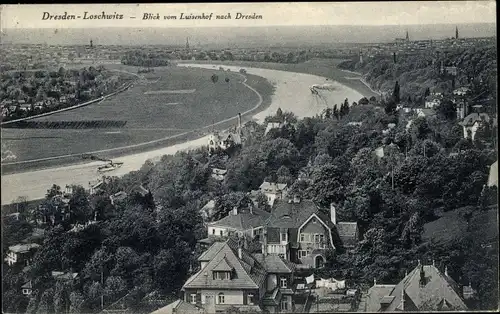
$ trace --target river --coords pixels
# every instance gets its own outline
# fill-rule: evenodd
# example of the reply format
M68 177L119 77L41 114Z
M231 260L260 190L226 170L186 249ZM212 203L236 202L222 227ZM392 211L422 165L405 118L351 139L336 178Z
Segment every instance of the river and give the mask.
M357 101L364 96L360 93L337 82L323 77L308 74L259 68L245 67L247 73L263 77L273 84L275 91L272 97L271 105L253 117L257 122L262 122L266 116L274 114L278 108L295 113L299 118L315 115L322 112L327 106L332 108L334 104L340 104L347 97L350 102ZM31 200L41 199L53 183L63 187L68 184L76 184L88 188L89 182L94 181L101 176L97 173L97 168L103 162L92 162L83 164L57 167L5 175L1 177L1 205L12 204L19 196L24 196ZM122 167L113 171L108 175L121 176L129 172L139 170L146 160L158 160L162 155L174 154L178 151L194 149L207 143L207 136L198 139L172 146L141 153L132 154L118 158L116 160L124 163ZM313 95L309 89L312 84L329 84L336 88L332 91L320 91L320 96ZM186 66L217 69L222 65L199 64L179 64L179 66ZM239 71L241 67L235 66L221 66L232 71Z

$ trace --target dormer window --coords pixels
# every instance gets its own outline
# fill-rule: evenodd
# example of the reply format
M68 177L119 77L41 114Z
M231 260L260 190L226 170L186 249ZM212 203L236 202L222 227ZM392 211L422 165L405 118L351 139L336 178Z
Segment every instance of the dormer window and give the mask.
M213 279L216 280L230 280L231 278L231 272L227 271L213 271Z

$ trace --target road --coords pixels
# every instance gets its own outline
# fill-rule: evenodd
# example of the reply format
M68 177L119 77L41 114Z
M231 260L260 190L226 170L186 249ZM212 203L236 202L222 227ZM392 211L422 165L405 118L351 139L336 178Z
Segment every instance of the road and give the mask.
M313 96L309 89L310 85L325 83L327 78L301 73L246 67L247 73L263 77L267 79L274 84L275 90L271 104L268 108L254 115L253 118L258 121L263 121L265 117L276 112L279 107L284 111L292 111L299 117L312 116L321 112L328 106L332 106L348 97L351 101L357 101L364 96L357 92L340 84L336 90L331 92L325 92L321 100ZM1 199L2 205L9 204L20 196L25 196L30 200L43 198L48 188L53 184L63 187L67 184L77 184L87 188L90 181L94 181L101 176L97 172L97 168L103 162L92 162L83 164L59 167L5 175L1 177ZM133 154L116 159L115 161L124 163L122 167L106 174L108 175L121 176L131 171L139 170L147 159L155 161L167 154L174 154L178 151L196 148L206 144L208 140L207 136L180 144L147 152ZM243 81L246 86L258 94L259 100L254 109L262 104L262 96L254 89ZM219 66L203 64L205 65L184 64L183 66L194 66L214 68ZM230 69L236 73L240 67L223 66ZM215 124L220 124L226 121L221 121Z

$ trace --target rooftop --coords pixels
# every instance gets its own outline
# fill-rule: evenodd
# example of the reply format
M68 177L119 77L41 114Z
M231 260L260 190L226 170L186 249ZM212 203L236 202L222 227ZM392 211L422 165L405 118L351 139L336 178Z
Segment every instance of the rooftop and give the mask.
M240 210L235 216L232 212L227 216L217 221L209 223L209 226L227 227L242 231L247 230L258 227L263 226L265 222L269 217L270 213L257 208L253 208L250 210Z
M264 269L249 252L242 248L241 251L241 260L238 256L238 243L231 238L224 242L216 242L206 251L197 260L209 262L201 270L189 278L184 285L182 289L189 288L194 288L198 289L203 288L246 289L257 289L262 286L266 278L266 272ZM211 271L217 271L219 267L227 267L233 267L234 278L226 280L213 279Z
M24 253L28 252L33 249L40 247L40 245L35 243L30 243L26 244L19 244L12 246L9 247L9 250L15 253Z

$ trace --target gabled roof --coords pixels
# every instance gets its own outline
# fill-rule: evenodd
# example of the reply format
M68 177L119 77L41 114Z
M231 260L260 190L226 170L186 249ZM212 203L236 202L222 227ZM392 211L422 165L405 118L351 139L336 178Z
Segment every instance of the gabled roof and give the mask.
M265 181L265 182L262 183L259 188L260 190L266 193L278 193L284 190L287 186L287 184L285 184L270 182Z
M235 215L231 213L227 216L217 221L209 223L210 226L228 227L235 229L239 231L243 231L263 226L271 214L267 212L257 208L253 208L251 212L246 210L242 212L240 211Z
M224 258L220 260L220 261L213 269L213 271L222 271L229 272L234 270L234 268L233 267L229 265L229 262L227 258L225 256Z
M32 289L32 282L31 280L21 286L22 289Z
M195 305L185 302L182 300L176 300L170 304L151 313L150 314L188 314L205 313L205 311L201 308Z
M402 296L405 295L408 297L408 305L413 305L419 310L425 310L427 311L438 310L441 303L446 300L446 305L451 309L456 310L467 310L467 307L455 289L456 283L449 277L441 273L434 265L424 265L423 269L426 281L424 286L420 286L420 266L418 266L403 279L392 291L390 295L395 297L391 304L387 307L386 311L395 311L401 304Z
M460 125L465 126L470 126L474 125L475 122L489 121L490 119L489 115L485 113L479 113L481 114L476 113L472 113L470 114L464 118L464 120L459 123Z
M298 203L285 201L286 200L280 200L275 202L275 206L272 211L270 216L266 223L267 227L280 228L298 228L314 213L319 212L319 207L311 200L302 200Z
M182 289L188 289L192 288L197 289L210 288L221 289L258 289L265 282L266 276L266 272L263 268L247 250L241 249L242 256L241 260L238 256L238 243L229 238L226 242L216 242L198 259L208 261L204 268L187 280ZM213 279L212 273L223 259L227 259L225 263L234 268L233 277L227 280ZM206 259L210 257L210 261Z
M28 252L32 249L36 249L36 248L40 247L40 245L35 243L31 243L27 244L19 244L12 246L9 247L9 250L15 253L24 253Z
M57 271L52 271L51 274L54 279L59 280L71 280L75 279L78 275L78 273L66 272L68 273Z

